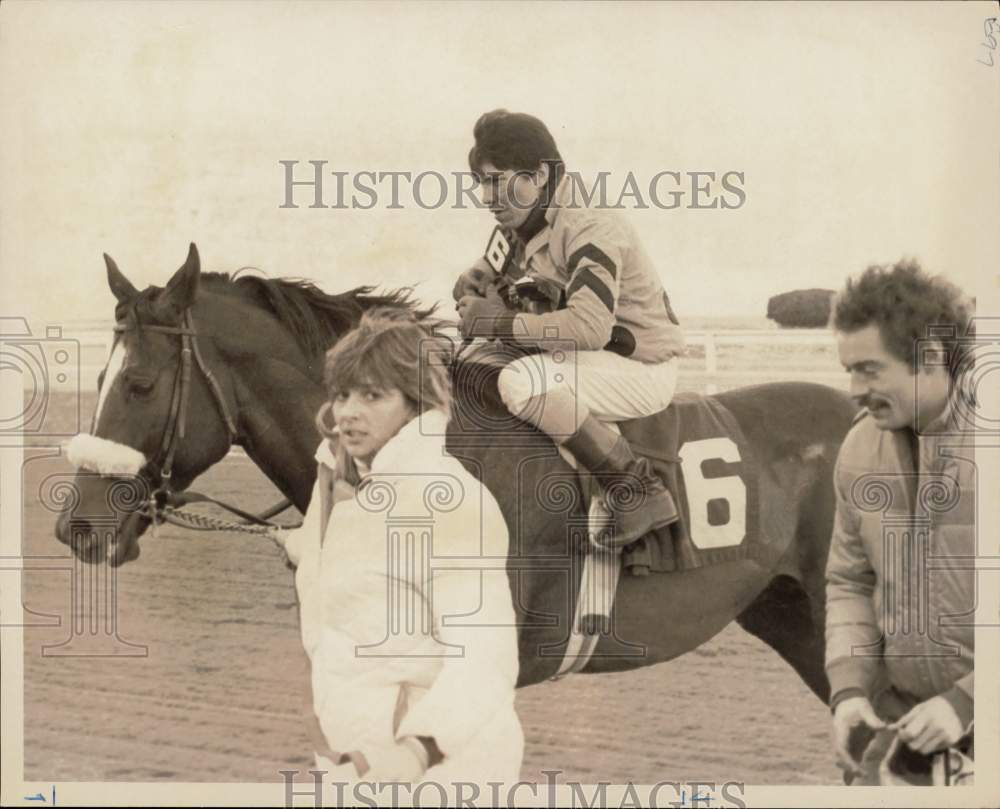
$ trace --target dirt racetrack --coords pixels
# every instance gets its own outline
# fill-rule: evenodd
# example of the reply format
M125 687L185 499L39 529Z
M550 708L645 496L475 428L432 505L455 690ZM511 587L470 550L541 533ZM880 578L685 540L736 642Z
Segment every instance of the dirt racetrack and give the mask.
M47 505L47 485L70 470L64 458L29 448L25 453L24 495L25 615L25 778L49 781L276 781L281 770L309 767L311 746L301 711L308 683L306 660L299 641L292 575L269 540L232 533L200 534L170 527L142 540L142 557L120 569L114 582L117 610L103 603L84 612L117 620L117 640L103 623L96 634L72 635L70 620L72 558L52 535L54 515ZM560 781L654 783L661 780L790 784L840 784L828 742L829 712L770 649L732 624L712 641L674 661L624 674L582 675L521 690L516 703L528 738L522 778L544 783L543 770L561 770ZM198 480L198 488L257 510L277 499L275 490L246 458L230 458ZM117 656L74 656L61 651L119 651ZM81 568L88 575L105 575L107 567Z

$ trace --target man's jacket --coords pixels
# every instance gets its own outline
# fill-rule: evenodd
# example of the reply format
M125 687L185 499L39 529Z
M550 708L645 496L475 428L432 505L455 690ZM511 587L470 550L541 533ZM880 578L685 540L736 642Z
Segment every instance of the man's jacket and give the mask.
M919 458L914 458L912 431L881 431L867 414L860 415L841 448L835 471L836 518L827 570L826 666L834 705L847 696L861 694L874 698L889 685L916 703L940 694L950 701L965 726L972 720L976 541L975 522L976 474L971 426L963 422L962 408L951 406L916 439Z
M513 319L511 337L520 342L531 343L553 337L574 342L577 350L599 350L606 348L624 356L647 363L661 363L684 352L684 338L653 263L631 225L614 210L586 207L586 195L569 174L561 179L545 215L545 225L523 245L508 233L516 248L505 272L510 281L526 275L539 279L546 288L554 290L554 311L538 314L520 313Z

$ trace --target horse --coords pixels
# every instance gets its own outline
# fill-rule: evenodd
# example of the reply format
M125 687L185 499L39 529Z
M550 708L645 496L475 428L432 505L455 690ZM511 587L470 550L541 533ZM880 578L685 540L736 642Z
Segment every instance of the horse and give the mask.
M313 417L325 399L322 375L324 353L372 307L389 307L428 317L406 288L378 295L369 285L331 296L306 280L202 272L195 244L166 286L137 290L106 254L108 282L116 301L116 336L106 369L99 378L99 396L91 432L111 446L130 448L143 462L138 478L106 469L100 476L79 468L75 481L77 496L58 517L55 534L81 561L119 565L139 557L139 539L152 522L143 501L181 491L237 444L301 512L307 508L316 475L313 453L320 439ZM857 410L846 394L821 385L793 382L756 385L714 395L733 416L760 460L760 525L776 552L768 560L736 559L680 572L621 577L612 611L613 631L602 635L583 673L627 670L670 660L709 640L733 620L774 649L822 701L830 696L824 669L824 575L834 512L832 473L837 452ZM579 555L567 537L567 524L585 522L588 504L573 470L548 437L509 415L500 400L490 366L454 363L455 416L475 412L478 416L448 429L447 446L495 495L510 529L511 549L507 567L518 623L521 688L555 675L566 647L581 578ZM116 531L107 545L89 528L88 517L115 502ZM124 497L111 491L137 479L143 491ZM551 481L570 482L555 493Z

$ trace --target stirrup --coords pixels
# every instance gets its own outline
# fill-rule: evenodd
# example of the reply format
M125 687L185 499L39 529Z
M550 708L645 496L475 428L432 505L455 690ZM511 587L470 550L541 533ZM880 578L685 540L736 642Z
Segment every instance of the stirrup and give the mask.
M620 569L623 546L614 545L615 520L602 495L596 494L592 496L588 517L588 564L583 573L578 610L579 614L577 630L586 636L610 633L610 618Z
M611 632L611 613L622 566L622 549L607 546L600 541L606 537L606 530L613 530L613 519L601 496L596 493L591 499L588 521L588 546L584 555L580 587L573 616L569 641L559 668L550 679L559 680L567 674L579 672L585 668L591 657L599 639Z
M603 492L597 490L592 494L588 514L587 533L590 550L599 550L620 551L622 547L617 547L614 543L614 536L616 528L614 515L606 502Z

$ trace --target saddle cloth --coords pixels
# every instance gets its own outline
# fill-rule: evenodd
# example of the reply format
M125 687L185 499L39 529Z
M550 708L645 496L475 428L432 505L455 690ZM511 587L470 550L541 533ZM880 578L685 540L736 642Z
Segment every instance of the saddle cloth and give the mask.
M737 559L760 558L763 554L760 532L758 462L733 415L716 400L693 394L678 394L667 409L651 416L619 423L619 427L636 455L646 457L674 496L681 517L678 521L627 546L623 552L623 565L632 575L644 575L650 572L677 572Z

